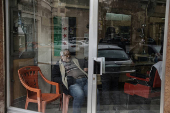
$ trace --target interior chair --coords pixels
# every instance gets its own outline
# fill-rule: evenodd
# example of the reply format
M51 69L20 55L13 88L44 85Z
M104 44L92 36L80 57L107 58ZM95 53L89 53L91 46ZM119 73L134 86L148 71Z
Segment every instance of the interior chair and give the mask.
M161 82L158 72L155 67L152 67L152 69L150 73L148 71L147 73L151 75L147 77L145 76L147 75L133 73L129 74L131 73L126 73L126 76L130 77L131 79L132 77L132 81L125 82L124 87L124 93L128 94L129 95L133 95L131 96L136 95L142 97L146 99L155 98L153 97L158 97L160 96L161 86Z
M27 109L29 102L38 103L38 112L46 113L45 112L46 104L51 102L60 98L60 107L61 105L61 98L62 98L60 93L59 92L59 84L51 81L47 80L42 73L39 67L35 66L28 66L24 67L18 70L19 78L22 84L27 90L27 94L25 106L25 109ZM38 82L38 75L40 75L43 79L43 80L49 84L57 86L56 87L56 91L55 95L54 93L41 93L41 89L39 89Z

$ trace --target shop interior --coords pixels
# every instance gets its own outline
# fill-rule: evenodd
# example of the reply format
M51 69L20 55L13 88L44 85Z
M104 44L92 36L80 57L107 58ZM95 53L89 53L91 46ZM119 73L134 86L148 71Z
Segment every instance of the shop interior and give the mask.
M165 18L166 0L99 0L98 13L98 47L107 44L108 48L98 48L98 56L105 57L108 56L103 56L102 49L107 50L111 46L117 46L122 49L116 53L119 55L124 54L123 58L127 57L127 64L124 59L112 60L115 62L125 62L125 64L118 65L116 64L111 64L118 67L107 68L106 71L111 75L113 75L117 78L112 81L117 80L118 85L116 90L109 90L109 95L120 95L114 97L119 98L119 105L112 102L108 105L103 102L103 94L102 77L98 74L98 82L97 86L100 93L100 97L101 113L108 110L113 111L118 108L120 113L131 113L145 110L149 113L160 113L160 96L161 88L160 86L155 89L158 93L155 97L149 99L142 94L134 95L125 91L126 87L126 83L132 82L139 83L139 81L133 81L132 73L135 73L135 79L139 78L146 79L148 78L152 66L159 61L162 61L163 55L164 28L165 22ZM11 62L10 73L11 80L10 88L11 106L19 108L25 109L25 102L27 91L20 81L17 70L25 66L39 66L43 74L48 80L53 81L51 74L53 67L61 57L59 52L65 49L69 49L71 55L79 59L83 59L88 61L89 39L89 27L89 17L90 5L88 0L9 0L10 28L10 64ZM39 87L43 93L54 93L56 88L48 84L40 77L38 77L38 81ZM59 99L46 105L46 112L51 113L61 113ZM29 103L28 110L38 111L38 105L34 103ZM87 100L83 105L82 109L83 113L87 112ZM68 112L72 113L72 103L73 99L70 99ZM109 59L106 59L106 65L108 61L113 62ZM142 81L144 84L146 81ZM150 87L149 88L154 89Z

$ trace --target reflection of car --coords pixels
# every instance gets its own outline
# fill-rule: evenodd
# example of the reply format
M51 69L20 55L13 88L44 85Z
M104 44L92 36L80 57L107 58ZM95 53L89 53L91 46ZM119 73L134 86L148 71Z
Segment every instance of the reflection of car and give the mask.
M128 45L130 44L130 38L124 38L125 43Z
M135 71L132 69L133 63L133 62L128 56L123 49L117 46L111 45L99 45L98 48L98 57L105 57L105 67L106 73L122 73Z
M155 45L156 43L156 41L152 38L147 38L147 44Z
M82 48L88 47L88 42L87 42L84 40L79 40L81 41L76 41L76 45L77 43L81 49Z
M89 45L89 42L85 40L78 40L80 41L76 41L76 43L80 48L80 52L84 52L83 55L84 53L84 57L88 57L88 51L89 47L88 49Z
M138 44L129 51L129 55L134 62L149 62L147 61L151 62L155 62L154 61L157 56L157 60L162 60L162 57L159 53L159 52L161 48L161 46L157 45L148 45L144 44L140 45Z
M88 37L73 37L69 39L69 42L72 43L76 43L77 40L82 41L86 41L87 42L89 40Z
M107 41L107 43L112 44L116 44L120 42L121 42L121 38L123 37L120 36L116 36L112 38L109 38Z
M72 53L73 52L75 52L80 50L80 48L78 44L71 43L67 41L56 41L58 42L54 42L54 49L62 48L63 49L70 49L68 50Z

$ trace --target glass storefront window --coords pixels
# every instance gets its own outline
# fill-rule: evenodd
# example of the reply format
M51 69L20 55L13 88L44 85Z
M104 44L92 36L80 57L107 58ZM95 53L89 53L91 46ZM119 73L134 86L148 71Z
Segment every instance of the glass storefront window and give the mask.
M11 65L10 63L11 77L11 106L19 108L25 109L26 98L32 98L34 93L28 94L31 91L26 91L26 89L21 82L18 75L18 70L26 66L38 66L41 70L46 79L52 81L57 82L55 76L53 76L57 73L52 71L59 65L58 62L61 58L61 51L68 49L70 53L71 59L78 59L79 65L83 70L87 71L88 61L88 50L89 28L89 1L87 0L74 1L66 0L9 0L10 18L10 45L11 43L10 55ZM38 72L38 86L36 79L32 81L29 80L29 76L36 76L36 72L33 72L33 75L28 75L32 73L27 70L27 73L24 75L21 74L21 78L28 86L36 88L39 87L42 93L51 93L55 94L55 86L53 86L44 81ZM72 60L71 60L70 64L65 65L72 65L68 67L68 71L71 73L67 73L68 76L72 74L78 74L74 76L73 75L72 79L81 78L84 82L82 89L87 98L87 79L85 74L76 66ZM60 105L60 99L46 105L46 112L56 112L56 110ZM38 111L38 104L30 102L27 109L34 111ZM83 111L87 111L87 101L85 97L78 103L82 102L83 106L79 108L83 107ZM71 106L73 105L69 111L73 111L77 108L73 106L76 103L71 100L70 105ZM65 92L61 84L60 89L60 93ZM36 87L32 86L33 83ZM70 84L68 81L68 87ZM44 98L42 94L42 100ZM66 77L69 79L70 77ZM56 69L60 70L59 68Z
M89 107L87 94L91 93L90 98L95 96L95 99L89 102L94 103L90 107L96 108L96 112L107 113L122 113L126 112L131 113L136 112L160 113L161 71L162 62L164 34L166 1L164 0L151 1L143 0L99 0L97 13L98 13L98 22L97 20L98 29L95 29L97 33L96 37L89 37L89 34L91 26L95 28L93 25L89 25L93 17L89 17L90 11L90 0L9 0L10 30L10 82L10 106L23 109L27 108L28 110L37 111L39 107L37 103L30 102L27 107L26 99L29 98L36 100L37 94L30 91L27 91L20 79L23 79L25 84L36 89L41 89L41 93L50 93L55 95L56 91L56 87L47 83L41 76L41 72L37 73L34 68L25 68L25 72L19 79L18 70L26 66L36 66L40 68L45 78L49 80L60 84L59 91L60 95L64 93L72 99L69 99L68 112L71 113L86 113ZM106 62L102 64L105 68L104 74L87 74L93 71L100 72L98 63L94 63L97 68L92 68L89 56L92 52L97 53L97 57L102 57ZM60 99L58 99L46 105L45 111L50 113L57 112L61 113L63 111L58 111L60 104ZM87 87L88 85L88 81L92 81L92 86ZM95 75L97 76L97 84L93 83L95 79ZM96 44L98 49L94 50L94 49ZM43 101L44 96L40 95ZM98 42L93 42L96 38ZM96 96L92 93L96 91ZM90 46L91 42L94 46ZM29 69L33 69L30 73ZM96 107L94 104L96 101Z

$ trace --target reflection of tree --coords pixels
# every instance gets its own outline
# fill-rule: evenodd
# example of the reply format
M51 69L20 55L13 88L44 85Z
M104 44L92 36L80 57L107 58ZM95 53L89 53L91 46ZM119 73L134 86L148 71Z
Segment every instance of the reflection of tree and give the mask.
M33 2L36 4L41 1L43 0L17 0L17 3L20 4L25 4L26 2L26 5L33 5ZM48 1L50 4L50 0L45 0Z
M157 0L150 0L148 1L147 10L147 16L151 16L155 11L156 6L157 4Z
M109 5L103 2L99 2L99 20L102 21L102 27L101 36L98 37L104 38L105 36L106 29L102 29L105 28L106 28L106 24L105 21L106 17L106 13L107 13L109 8L111 7L107 6ZM106 8L104 7L108 7L108 9Z
M145 12L145 9L143 9L141 4L139 0L111 0L113 1L107 0L104 1L99 3L99 20L103 21L103 28L101 32L102 32L102 36L103 38L105 37L105 33L107 28L107 25L111 25L109 26L116 27L114 26L113 26L114 24L115 23L111 24L111 20L107 20L106 22L106 13L113 13L120 14L131 15L131 27L129 33L130 34L131 34L130 38L131 37L133 33L134 34L137 36L140 35L138 34L140 33L136 32L136 30L141 27L142 23L143 25L145 20L144 16L145 18L145 13L142 12ZM121 22L119 22L122 24L125 24ZM135 40L136 39L132 39L132 37L131 40ZM119 27L119 25L117 22L118 26L117 27ZM141 33L144 34L144 31ZM145 6L147 5L146 3ZM141 18L138 17L143 17Z

